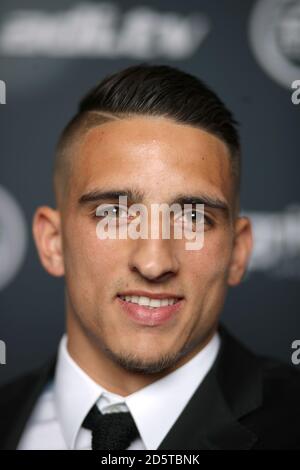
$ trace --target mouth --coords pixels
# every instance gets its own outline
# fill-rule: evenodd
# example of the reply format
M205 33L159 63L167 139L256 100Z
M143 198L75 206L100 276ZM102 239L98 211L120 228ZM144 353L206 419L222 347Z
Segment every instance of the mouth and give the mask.
M164 324L174 318L182 306L183 301L183 297L175 296L172 294L158 294L139 292L127 292L116 295L123 312L132 320L136 323L149 326L158 326Z

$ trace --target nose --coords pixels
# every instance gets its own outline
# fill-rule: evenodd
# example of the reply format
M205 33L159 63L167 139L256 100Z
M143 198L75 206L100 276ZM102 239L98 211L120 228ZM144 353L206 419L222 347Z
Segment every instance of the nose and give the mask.
M132 251L129 262L129 266L131 271L139 273L143 278L153 282L161 282L167 280L178 272L179 264L170 240L159 238L161 239L141 239L133 241Z

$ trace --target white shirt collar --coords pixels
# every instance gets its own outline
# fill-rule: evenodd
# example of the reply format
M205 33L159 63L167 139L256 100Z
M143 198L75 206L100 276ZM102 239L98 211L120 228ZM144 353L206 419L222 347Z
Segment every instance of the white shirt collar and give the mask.
M111 403L125 403L130 411L139 431L142 440L148 450L156 450L175 422L214 363L220 346L220 338L217 332L207 345L190 360L182 366L160 379L125 397L109 392L89 377L76 363L71 357L67 349L67 335L63 336L60 342L54 384L54 398L59 420L64 438L69 449L74 449L77 436L85 417L96 401L102 412L104 404Z

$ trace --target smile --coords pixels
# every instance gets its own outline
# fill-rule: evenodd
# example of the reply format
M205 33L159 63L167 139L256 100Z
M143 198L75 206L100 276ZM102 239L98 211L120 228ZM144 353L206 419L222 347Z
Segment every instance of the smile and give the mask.
M122 312L125 313L128 318L135 323L147 326L158 326L166 323L175 318L181 307L183 302L183 298L173 296L164 294L149 294L152 296L140 295L132 295L118 294L117 299L121 307Z
M172 305L178 302L179 300L180 299L173 298L157 299L144 296L131 296L119 295L122 300L150 308L154 308L153 309L165 306Z

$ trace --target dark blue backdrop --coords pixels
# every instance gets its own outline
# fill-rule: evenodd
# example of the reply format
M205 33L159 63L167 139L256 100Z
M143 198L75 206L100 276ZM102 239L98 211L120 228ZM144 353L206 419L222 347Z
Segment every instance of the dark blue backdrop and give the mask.
M58 134L75 110L78 100L89 88L106 75L130 64L149 60L154 63L165 63L179 67L198 76L211 85L234 112L240 126L243 149L242 208L253 218L256 245L248 276L242 285L230 291L223 314L223 320L233 332L256 351L291 362L291 343L300 337L300 261L299 126L300 105L292 101L292 81L300 78L300 5L298 0L260 0L228 0L144 1L123 1L119 3L55 1L44 2L36 1L2 1L0 8L0 78L6 85L6 97L2 95L0 111L0 339L6 342L6 365L0 365L0 383L39 364L54 351L64 327L63 279L51 278L40 265L31 236L31 222L36 205L53 203L51 176L53 152Z

